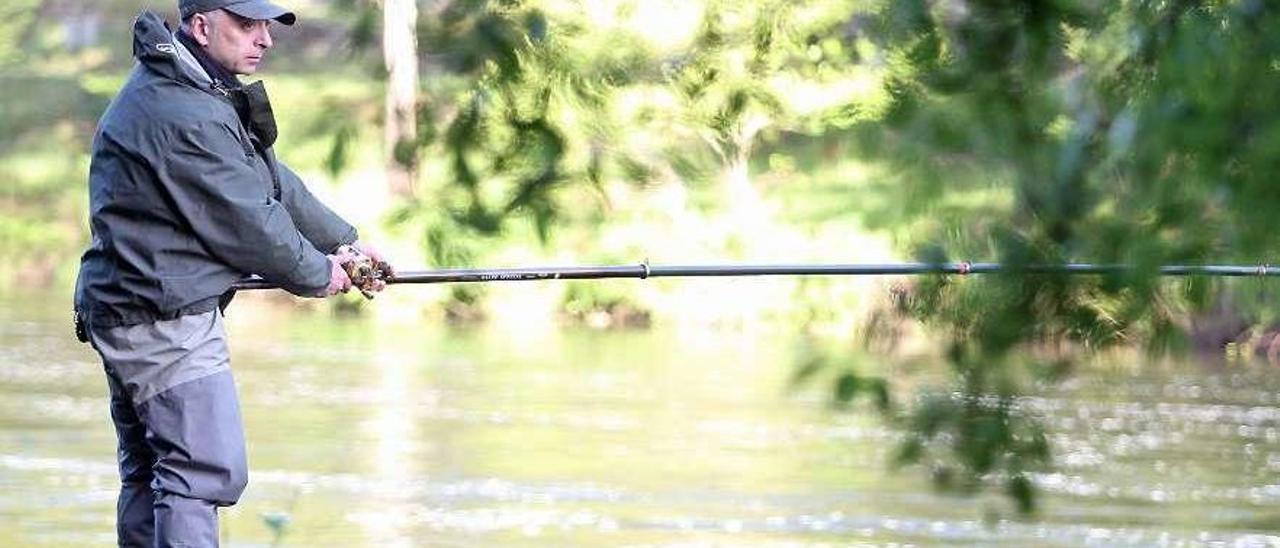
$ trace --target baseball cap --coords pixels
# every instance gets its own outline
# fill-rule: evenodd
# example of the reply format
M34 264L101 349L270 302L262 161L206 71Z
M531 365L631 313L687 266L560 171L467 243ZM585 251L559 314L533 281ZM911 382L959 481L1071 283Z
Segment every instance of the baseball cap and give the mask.
M293 25L296 20L295 14L282 7L267 0L178 0L180 18L185 20L193 14L211 11L218 9L224 9L239 16L255 20L275 20L286 25Z

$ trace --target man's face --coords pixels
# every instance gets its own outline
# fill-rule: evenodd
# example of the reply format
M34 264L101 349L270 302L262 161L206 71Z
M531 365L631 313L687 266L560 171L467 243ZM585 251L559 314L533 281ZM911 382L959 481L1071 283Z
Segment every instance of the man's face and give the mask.
M191 22L192 36L215 61L234 74L249 75L257 71L267 49L274 45L270 33L271 20L256 20L244 18L221 9L194 15Z

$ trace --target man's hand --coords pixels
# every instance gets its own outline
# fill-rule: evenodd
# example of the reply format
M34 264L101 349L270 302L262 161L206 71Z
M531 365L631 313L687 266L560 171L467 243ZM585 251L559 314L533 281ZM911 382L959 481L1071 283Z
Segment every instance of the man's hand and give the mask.
M350 256L344 253L326 256L329 261L331 268L330 280L328 285L318 297L328 297L347 292L352 287L352 283L348 275L342 265L351 260Z
M350 245L357 250L377 262L387 263L387 266L390 267L390 262L377 248L372 245L359 240L358 240Z
M350 245L356 250L372 259L374 263L382 267L384 277L388 278L393 277L395 273L394 268L381 252L376 247L358 240ZM374 280L373 286L368 289L373 292L379 292L386 288L386 283L382 279Z

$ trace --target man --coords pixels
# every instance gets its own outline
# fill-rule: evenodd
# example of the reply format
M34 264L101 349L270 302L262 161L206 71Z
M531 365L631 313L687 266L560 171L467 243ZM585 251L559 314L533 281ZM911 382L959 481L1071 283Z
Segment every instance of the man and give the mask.
M266 0L178 0L182 26L173 34L157 15L144 11L135 22L133 51L139 63L102 118L93 142L90 175L92 246L83 254L76 292L77 319L82 336L100 353L108 379L122 484L118 502L117 529L120 546L217 546L217 507L235 504L247 484L247 466L237 395L230 369L221 313L233 281L254 273L298 295L324 297L347 291L352 282L341 266L351 258L341 250L350 245L379 262L378 252L358 242L356 230L311 196L297 175L274 157L275 122L261 82L243 86L236 77L255 73L272 43L270 23L293 24L296 15Z

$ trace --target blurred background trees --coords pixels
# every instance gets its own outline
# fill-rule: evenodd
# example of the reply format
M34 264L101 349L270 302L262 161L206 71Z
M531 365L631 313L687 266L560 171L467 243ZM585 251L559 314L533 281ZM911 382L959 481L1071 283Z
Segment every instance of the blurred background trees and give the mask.
M933 439L948 438L970 483L1003 465L1010 493L1025 492L1027 460L1048 461L1040 428L1019 434L1013 404L1022 370L1005 363L1027 359L1010 351L1069 341L1069 350L1049 353L1046 371L1057 375L1076 353L1122 344L1168 349L1184 326L1223 294L1218 280L1159 281L1152 270L1162 263L1266 262L1277 246L1272 212L1280 205L1270 173L1278 145L1266 98L1277 83L1276 13L1260 2L996 2L899 2L885 12L874 32L886 49L886 84L894 100L884 124L868 128L863 142L875 142L876 157L895 163L908 213L928 218L915 245L921 257L992 260L1015 264L1087 261L1135 263L1137 272L1099 278L1052 276L995 277L956 283L942 279L926 280L906 300L913 315L950 333L949 358L957 374L956 413L938 412L936 401L918 408L915 419ZM998 198L939 217L928 206L959 194L993 194ZM1235 306L1231 312L1254 322L1269 322L1266 311ZM917 460L914 441L904 455ZM1226 337L1248 337L1243 329Z
M952 376L935 390L902 397L860 350L809 359L798 377L830 379L837 402L868 400L907 431L898 460L926 464L940 486L967 492L998 484L1028 512L1034 505L1029 476L1050 462L1046 431L1018 403L1021 386L1060 379L1088 353L1113 346L1169 350L1188 333L1240 344L1263 338L1274 317L1261 285L1197 279L1162 281L1153 272L1161 263L1266 262L1276 248L1280 189L1270 179L1280 161L1280 129L1272 102L1280 84L1280 13L1263 1L823 1L319 0L295 3L304 22L284 35L266 74L282 115L284 157L338 195L347 180L367 181L353 195L388 194L380 201L390 228L437 266L543 259L570 261L698 260L851 261L885 258L882 241L891 241L897 257L1024 263L1131 262L1138 270L1106 277L1022 276L923 278L898 286L891 299L841 295L822 282L800 281L777 297L786 310L776 321L808 330L843 308L889 322L919 321L941 342ZM141 7L172 15L172 2L19 0L0 7L0 97L1 257L12 279L49 279L48 272L69 270L85 239L83 190L92 125L128 69L128 18ZM660 294L573 284L558 298L566 318L644 317L664 307ZM454 319L484 316L486 287L454 287L440 304ZM871 339L900 331L846 328ZM1227 328L1205 334L1206 317Z

